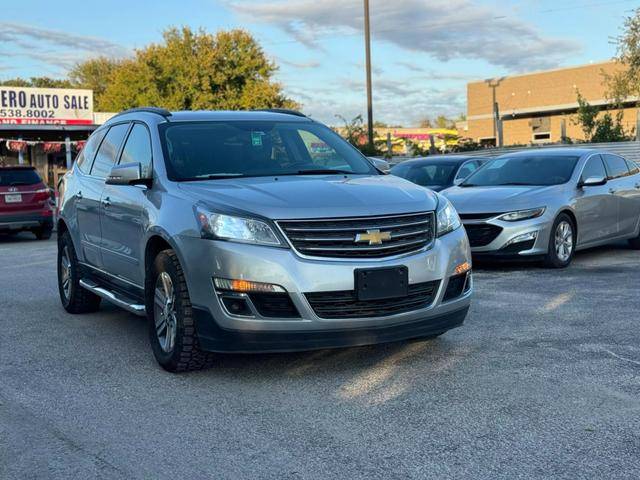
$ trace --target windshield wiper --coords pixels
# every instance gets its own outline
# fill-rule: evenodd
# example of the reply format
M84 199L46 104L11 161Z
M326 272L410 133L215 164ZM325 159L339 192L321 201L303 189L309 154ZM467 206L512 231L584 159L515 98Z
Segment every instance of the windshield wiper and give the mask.
M354 172L336 169L310 169L308 170L300 170L295 174L300 175L308 175L329 174L351 174Z
M208 180L223 179L242 177L245 175L239 173L221 173L219 174L208 174L185 178L181 179L183 181Z
M16 181L12 182L8 185L13 186L27 185L29 184L28 182L20 181Z
M458 186L463 187L474 187L478 186L478 185L470 183L462 183Z
M493 186L530 186L534 185L534 184L523 182L507 182L503 183L496 184Z

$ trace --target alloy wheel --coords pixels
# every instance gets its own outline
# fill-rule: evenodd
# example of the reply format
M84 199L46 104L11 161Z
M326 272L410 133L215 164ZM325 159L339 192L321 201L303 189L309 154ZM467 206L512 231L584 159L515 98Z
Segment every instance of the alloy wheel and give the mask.
M68 248L66 245L63 249L60 259L60 281L62 289L65 299L69 300L71 292L71 263Z
M567 221L563 220L557 225L555 233L555 249L558 259L563 262L567 262L571 256L573 251L573 229L571 224Z
M177 322L175 304L175 292L171 278L169 274L165 272L161 272L158 276L156 283L154 297L154 317L156 334L161 348L166 354L173 350L175 343L177 331Z

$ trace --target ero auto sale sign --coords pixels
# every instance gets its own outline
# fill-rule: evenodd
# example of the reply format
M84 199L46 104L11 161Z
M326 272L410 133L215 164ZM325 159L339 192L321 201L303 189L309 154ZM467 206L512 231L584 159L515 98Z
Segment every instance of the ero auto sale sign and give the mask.
M49 124L76 125L93 124L93 91L84 89L33 88L29 87L16 87L0 86L0 124Z

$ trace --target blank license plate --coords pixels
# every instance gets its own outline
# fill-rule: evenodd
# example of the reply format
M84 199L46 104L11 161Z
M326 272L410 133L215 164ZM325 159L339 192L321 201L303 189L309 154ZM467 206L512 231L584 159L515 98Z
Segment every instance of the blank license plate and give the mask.
M408 269L406 266L372 269L355 269L355 283L357 294L359 300L373 300L403 297L408 295Z
M8 203L18 203L22 202L22 195L20 194L13 194L9 195L5 195L5 202Z

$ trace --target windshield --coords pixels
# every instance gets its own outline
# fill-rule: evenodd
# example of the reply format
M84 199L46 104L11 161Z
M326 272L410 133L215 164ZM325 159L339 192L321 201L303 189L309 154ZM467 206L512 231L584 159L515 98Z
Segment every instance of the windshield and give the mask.
M528 155L513 157L503 157L492 160L472 174L460 185L464 187L477 186L524 185L546 186L565 183L570 179L579 157L562 155Z
M453 164L441 163L433 163L429 164L409 165L404 166L400 165L391 170L392 174L406 179L421 186L437 186L448 185L452 183L457 166Z
M36 171L32 169L0 169L0 186L34 185L40 183L41 179Z
M160 130L167 163L169 178L177 181L256 176L320 174L327 173L367 174L374 175L378 174L374 167L357 151L330 129L317 123L279 122L226 121L222 122L187 122L161 125Z

